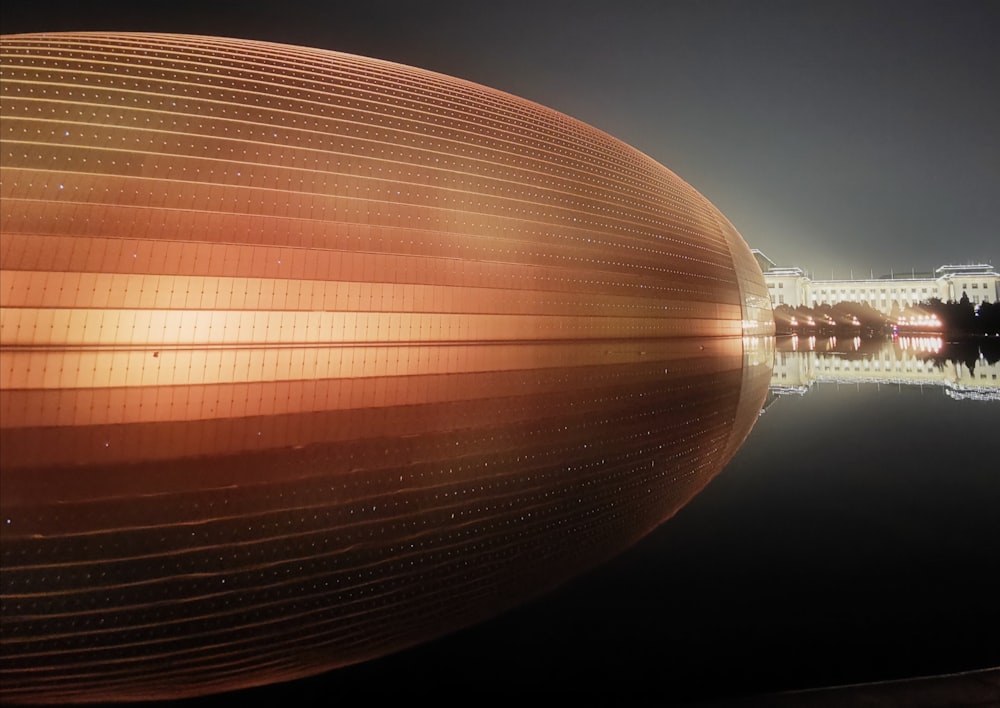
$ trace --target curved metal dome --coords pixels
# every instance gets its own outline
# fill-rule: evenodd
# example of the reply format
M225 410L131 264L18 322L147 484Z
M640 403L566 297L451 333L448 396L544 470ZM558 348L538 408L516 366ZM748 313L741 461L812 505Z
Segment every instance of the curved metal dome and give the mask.
M668 517L720 470L753 425L767 385L745 349L749 336L773 334L770 306L760 269L737 231L704 197L652 159L590 126L514 96L436 73L352 55L243 40L153 34L85 33L3 36L0 179L0 448L3 530L1 697L23 701L96 700L191 695L307 674L386 653L489 616L619 551Z

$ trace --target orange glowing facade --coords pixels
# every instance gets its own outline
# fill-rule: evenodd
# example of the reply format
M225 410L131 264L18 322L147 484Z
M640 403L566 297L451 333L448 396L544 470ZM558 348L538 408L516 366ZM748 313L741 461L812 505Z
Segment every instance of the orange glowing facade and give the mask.
M3 486L5 682L18 700L97 699L204 692L266 680L244 654L237 605L259 608L246 622L278 627L286 577L266 576L234 588L235 568L279 567L287 538L254 517L289 513L310 529L293 536L316 543L318 519L283 491L226 515L229 491L243 484L271 490L292 480L351 477L341 498L324 482L311 493L352 554L353 579L393 559L412 528L372 557L349 525L378 508L392 528L405 513L385 511L436 475L491 500L457 514L447 494L412 506L432 515L418 524L468 534L476 513L508 507L484 481L524 473L526 489L553 484L572 500L581 497L553 457L542 477L524 472L521 460L549 458L553 436L568 435L557 451L578 457L580 474L606 474L597 511L570 511L553 500L536 532L574 527L601 541L599 557L649 531L718 471L750 430L769 377L744 375L744 343L774 331L767 289L753 254L730 223L703 196L655 161L602 132L535 103L447 76L367 58L260 42L174 35L84 33L3 36L0 177L0 441ZM615 457L596 452L595 435L610 415L634 425L632 404L662 389L662 400L644 413L643 427L669 418L668 396L682 396L684 414L649 451L676 451L656 468L629 447L650 433L631 432L611 441ZM358 651L274 670L283 679L375 655L459 625L458 620L400 638L343 641ZM488 594L521 536L514 532L483 567L490 580L468 580L470 597ZM646 511L626 518L613 496L637 484L661 492L632 500ZM137 558L177 558L164 577L123 569ZM305 610L290 608L304 626L244 641L278 645L315 624ZM302 582L340 578L332 549L316 555L330 566ZM201 654L200 636L228 657L214 664ZM490 533L526 517L513 506L509 522L484 524ZM210 582L218 548L234 552ZM639 482L622 481L632 464L643 471ZM389 571L385 597L404 585ZM121 604L95 625L104 602ZM37 577L66 585L38 591ZM223 678L191 676L217 666ZM212 523L230 519L222 541ZM94 545L103 532L119 540Z
M298 382L453 372L453 347L480 341L515 341L527 348L548 340L744 334L745 324L762 332L771 325L767 290L746 244L715 207L665 168L606 134L541 106L487 88L409 67L336 53L238 40L123 34L51 35L4 37L2 101L2 375L4 427L200 419L337 406L342 393ZM190 386L216 385L219 396L190 396ZM394 355L398 342L416 346L403 359ZM504 368L505 362L480 361L472 367ZM365 345L344 356L343 344Z

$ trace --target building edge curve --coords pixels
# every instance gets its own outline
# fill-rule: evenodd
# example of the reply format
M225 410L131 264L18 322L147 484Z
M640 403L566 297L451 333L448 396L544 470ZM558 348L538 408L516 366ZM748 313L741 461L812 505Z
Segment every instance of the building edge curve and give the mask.
M93 32L2 36L0 102L0 459L5 550L4 596L4 695L48 701L187 695L296 676L388 652L497 610L487 600L528 594L517 569L536 579L560 564L562 578L612 554L668 517L720 470L752 426L766 389L747 365L769 318L745 242L717 208L661 164L599 130L532 102L458 79L380 60L256 41L190 36ZM319 657L312 639L347 652ZM378 630L358 643L357 618ZM441 590L460 587L465 605Z

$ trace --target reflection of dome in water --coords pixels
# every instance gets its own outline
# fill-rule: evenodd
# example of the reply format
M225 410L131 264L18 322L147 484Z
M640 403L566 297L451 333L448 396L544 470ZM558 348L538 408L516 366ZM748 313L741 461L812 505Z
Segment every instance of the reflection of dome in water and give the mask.
M751 427L768 382L744 363L742 335L773 332L764 280L743 240L711 204L662 166L593 128L513 96L421 70L329 52L235 40L153 35L55 34L3 38L3 100L0 457L3 472L2 697L24 700L87 699L201 693L302 675L382 654L484 618L620 550L667 517L719 470Z

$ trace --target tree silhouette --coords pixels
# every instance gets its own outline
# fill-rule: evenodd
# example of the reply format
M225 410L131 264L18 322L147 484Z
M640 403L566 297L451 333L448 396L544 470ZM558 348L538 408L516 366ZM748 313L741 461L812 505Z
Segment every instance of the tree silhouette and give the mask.
M977 327L978 333L987 335L1000 336L1000 303L996 302L984 302L979 307L977 321Z

